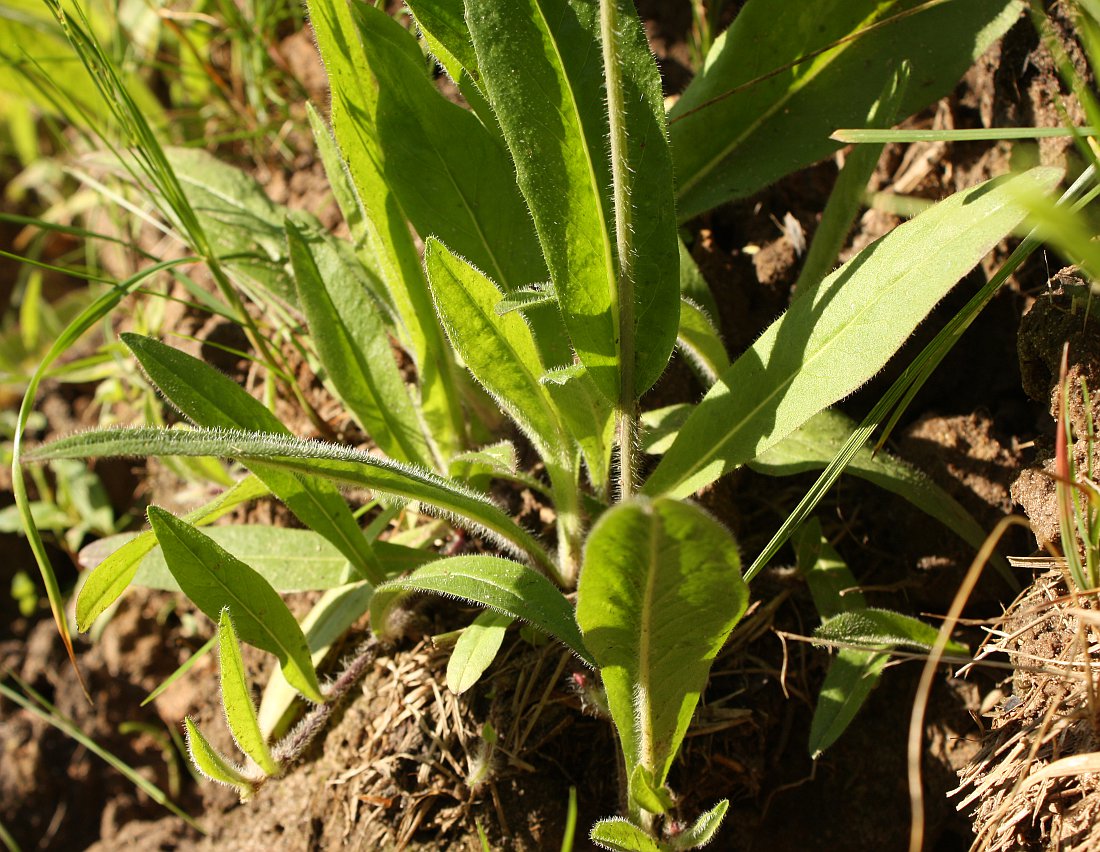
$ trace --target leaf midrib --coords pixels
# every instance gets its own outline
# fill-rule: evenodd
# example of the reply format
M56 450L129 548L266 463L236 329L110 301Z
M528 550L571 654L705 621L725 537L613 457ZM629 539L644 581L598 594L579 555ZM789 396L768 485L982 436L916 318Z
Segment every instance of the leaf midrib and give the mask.
M569 102L580 137L589 179L590 198L595 201L595 207L600 226L600 239L604 248L605 283L610 303L612 327L617 331L619 327L619 310L614 263L614 250L611 242L590 145L585 133L572 80L565 71L565 65L557 38L549 23L542 5L542 0L532 0L552 46L558 67L558 79L562 81L569 94ZM621 342L615 333L615 348L617 361L619 357ZM565 288L558 288L560 292Z
M840 337L871 309L877 307L885 297L912 276L922 271L919 267L911 266L887 288L881 291L877 298L867 301L863 307L829 337L825 339L810 358L801 362L791 373L754 407L730 428L720 440L713 443L684 473L680 475L668 490L677 487L711 461L734 436L778 395L787 389L791 383L819 358L823 356ZM1006 199L977 220L973 221L941 245L941 252L950 256L950 247L969 234L972 230L1003 210L1010 202ZM731 394L732 389L726 388Z
M778 111L783 108L807 85L814 80L853 44L857 41L852 40L841 45L823 57L828 60L812 64L808 72L787 89L783 96L766 109L737 136L733 137L725 147L721 149L718 154L702 166L691 178L680 183L676 193L678 200L687 195L702 179L708 175L736 148L768 119ZM868 18L874 18L873 14Z

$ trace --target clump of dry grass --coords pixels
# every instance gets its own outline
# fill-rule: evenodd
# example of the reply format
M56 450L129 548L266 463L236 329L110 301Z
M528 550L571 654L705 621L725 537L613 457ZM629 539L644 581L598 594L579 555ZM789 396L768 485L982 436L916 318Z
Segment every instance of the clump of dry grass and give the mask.
M1038 578L1008 609L978 657L1005 654L1015 668L1011 695L992 713L992 725L978 754L960 773L958 810L974 807L972 817L976 838L973 849L983 852L1054 849L1070 852L1100 849L1100 719L1096 677L1100 670L1100 614L1095 596L1069 591L1063 570L1052 570Z

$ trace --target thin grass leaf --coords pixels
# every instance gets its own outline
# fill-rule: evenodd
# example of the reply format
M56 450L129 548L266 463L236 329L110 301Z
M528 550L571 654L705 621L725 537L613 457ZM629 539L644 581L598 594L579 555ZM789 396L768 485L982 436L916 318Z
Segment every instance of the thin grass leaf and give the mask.
M284 602L263 578L247 565L234 557L192 526L157 507L151 506L148 511L149 519L171 570L187 596L212 620L219 619L222 609L228 606L234 614L238 632L242 640L276 656L287 679L307 698L318 703L324 702L306 641L298 624Z
M241 771L216 749L212 746L192 719L188 715L184 720L187 749L192 763L209 780L232 787L237 790L242 802L250 799L255 791L255 785Z
M747 607L748 591L740 576L740 561L733 537L705 512L689 504L666 499L639 499L613 506L597 521L588 538L578 587L576 620L602 675L613 720L618 731L628 774L639 764L651 773L654 785L662 785L682 741L717 652Z
M885 451L875 452L871 445L865 443L847 463L844 472L861 478L885 490L898 495L952 531L976 550L980 549L986 538L986 532L967 510L926 475ZM786 476L825 468L842 448L859 425L842 413L827 408L813 417L781 441L749 463L754 470L773 476ZM992 563L1012 582L1007 564L1001 556L995 555Z
M473 602L526 622L562 642L587 665L594 665L578 630L571 605L562 593L542 575L521 564L492 556L462 556L438 560L422 567L408 576L389 581L377 587L371 606L371 622L375 631L384 634L387 628L388 612L408 592L432 592Z
M125 332L121 337L134 354L150 379L174 406L194 422L206 427L251 430L289 436L289 432L276 416L229 378L195 358L149 338ZM377 583L382 577L381 567L369 544L365 540L343 497L333 484L307 476L296 476L260 462L253 471L306 525L332 542L352 563L365 579Z
M1090 136L1098 135L1097 128L1086 127L1014 127L920 130L869 128L847 128L834 131L829 138L845 144L873 144L928 142L943 141L947 142L992 141Z
M1023 210L1013 201L1024 186L1039 191L1052 187L1061 175L1057 169L1039 168L1006 180L997 179L949 197L870 246L795 302L721 377L692 414L643 489L643 493L685 496L766 451L819 411L851 393L882 367L943 295L991 249L1023 220Z
M904 62L911 63L913 83L908 87L897 114L907 116L947 93L978 56L1016 21L1024 4L1018 0L972 0L946 3L909 0L886 4L873 0L792 0L777 6L767 0L752 0L743 7L728 30L716 39L703 68L669 112L669 126L677 173L677 208L683 221L727 201L749 196L785 175L830 155L840 146L827 138L834 129L863 122L881 90L881 81Z
M283 435L217 429L175 430L139 429L115 429L82 433L47 444L26 455L29 460L110 456L187 455L232 457L254 466L259 462L284 471L326 478L367 488L375 492L405 500L417 500L474 528L481 529L503 545L527 554L542 569L552 574L556 572L553 562L536 539L496 506L488 496L460 486L431 472L418 470L348 447L301 440Z
M155 264L131 277L117 287L101 295L74 318L57 337L30 377L18 411L12 442L12 492L21 517L24 531L41 574L54 620L73 669L90 701L84 680L77 666L61 591L47 551L33 517L22 466L23 448L28 421L31 415L39 386L52 364L74 344L87 331L115 308L123 298L133 292L148 278L160 272L185 263L195 262L195 258L186 257Z
M286 237L301 306L309 323L316 349L330 381L346 406L382 451L392 458L430 468L432 455L404 381L398 370L381 316L362 285L331 243L331 237L295 216L286 219Z
M599 391L616 404L627 395L632 400L653 383L665 366L675 338L678 269L671 192L671 162L668 152L659 79L641 27L633 14L605 5L620 21L613 34L604 40L615 60L603 63L597 4L559 0L476 0L465 7L482 81L515 162L519 184L531 211L573 346ZM607 156L607 139L612 139L612 157ZM647 330L635 340L635 328ZM621 78L605 80L605 72Z
M188 671L208 653L213 650L217 642L217 635L210 638L170 675L149 693L142 701L140 706L144 707L154 701L177 681L186 675Z
M0 682L0 695L41 719L87 749L119 772L128 780L160 806L164 807L201 834L205 833L201 826L188 814L173 802L164 792L135 769L104 748L69 719L57 711L57 709L17 678L13 678L32 700Z
M514 622L512 617L493 610L485 610L470 625L463 629L449 659L446 674L446 682L449 689L456 694L462 694L475 685L495 659L503 642L507 629Z
M144 559L156 546L156 538L151 531L145 531L120 546L96 564L93 564L105 543L102 539L81 551L80 562L83 567L92 569L81 586L76 599L76 624L81 633L89 630L92 624L132 583ZM194 525L203 525L211 523L238 506L269 493L268 489L255 475L249 475L210 502L184 516L184 520Z
M259 726L254 705L229 607L225 607L221 612L218 624L218 636L221 696L227 724L238 747L255 762L268 777L279 774L280 768L271 755Z

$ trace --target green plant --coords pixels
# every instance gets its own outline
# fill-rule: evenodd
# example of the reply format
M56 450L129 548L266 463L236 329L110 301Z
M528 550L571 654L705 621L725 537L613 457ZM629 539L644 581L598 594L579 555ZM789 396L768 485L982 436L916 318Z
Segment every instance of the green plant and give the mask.
M666 118L656 66L636 15L624 0L409 0L423 39L470 104L466 110L439 95L414 35L370 4L314 0L308 8L334 92L329 126L313 113L314 135L353 238L346 243L322 231L311 217L278 209L250 180L205 158L161 148L133 101L117 98L128 149L117 160L211 269L227 306L251 332L265 364L278 365L241 294L291 322L301 314L310 329L301 348L383 456L293 437L264 404L210 366L146 336L122 335L149 379L194 428L95 431L61 439L18 456L32 461L117 455L233 458L252 474L183 520L151 507L151 529L120 546L93 571L77 599L77 624L85 630L135 578L182 589L219 627L223 698L231 731L250 765L237 768L188 723L192 757L204 773L249 795L302 751L301 730L273 745L294 691L316 704L305 728L310 735L362 665L362 655L327 690L315 672L334 639L369 607L374 633L387 635L394 607L411 591L465 598L503 614L479 620L456 645L455 686L468 688L495 655L508 619L521 619L559 640L599 674L622 748L625 817L599 821L591 837L609 849L690 849L713 838L729 803L720 802L683 830L667 817L675 803L667 779L716 655L746 609L748 586L770 553L744 572L733 536L688 497L741 465L824 467L819 440L855 454L867 435L822 413L879 371L941 297L1024 219L1019 193L1050 191L1061 175L1051 168L988 182L938 203L826 276L854 203L831 205L829 241L788 311L731 364L705 311L685 299L677 222L756 189L835 150L827 133L850 121L890 122L937 97L1020 11L1020 2L906 3L789 4L780 27L767 3L750 2L714 47L703 71ZM666 422L660 462L643 478L641 398L661 374L678 340L711 379L705 397ZM378 535L410 501L484 537L501 554L440 557ZM862 606L845 612L823 592L824 639L927 646L921 624ZM491 478L516 481L544 495L556 512L556 553L491 501L483 486ZM245 528L243 533L199 530L234 506L268 492L280 498L310 531ZM281 674L256 712L236 653L238 639L277 655ZM495 406L506 414L545 466L545 481L516 469L514 445L479 433L478 420ZM928 505L928 485L888 461L863 459L854 468ZM304 535L317 557L288 575L254 555ZM121 86L87 32L63 16L83 59L113 95ZM369 488L383 509L364 533L335 483ZM277 594L297 587L328 590L301 626ZM391 336L416 366L417 387L410 391L391 356ZM833 717L821 749L850 721L858 696ZM950 506L939 515L965 537L975 532ZM854 158L845 180L857 185L866 158ZM156 545L168 573L146 566ZM862 72L868 61L887 72L881 80ZM424 239L423 260L408 226Z

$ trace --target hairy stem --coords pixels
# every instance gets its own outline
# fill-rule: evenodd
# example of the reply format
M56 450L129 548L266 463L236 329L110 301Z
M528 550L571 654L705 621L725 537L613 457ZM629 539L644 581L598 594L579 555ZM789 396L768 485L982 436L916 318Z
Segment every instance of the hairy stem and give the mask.
M607 99L615 224L616 250L618 261L616 291L618 351L620 363L620 397L618 403L619 496L622 500L633 494L636 463L634 448L635 359L634 328L633 232L630 176L629 172L627 123L619 45L620 33L618 0L600 0L600 21L606 95Z

